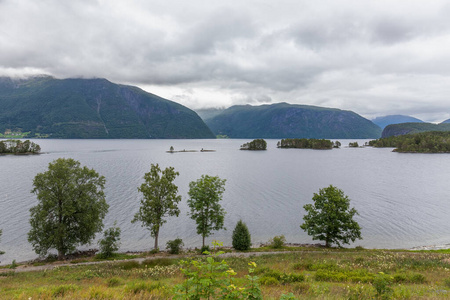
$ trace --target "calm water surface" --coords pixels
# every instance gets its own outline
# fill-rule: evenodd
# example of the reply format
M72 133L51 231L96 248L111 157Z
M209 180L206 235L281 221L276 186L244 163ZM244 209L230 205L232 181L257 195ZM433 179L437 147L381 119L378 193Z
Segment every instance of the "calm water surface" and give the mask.
M36 258L36 256L27 240L29 209L37 203L35 195L31 193L33 179L36 174L47 170L48 163L60 157L73 158L106 177L106 197L110 207L105 223L105 228L112 226L115 220L122 230L122 250L150 250L154 242L148 230L130 222L140 206L140 195L136 189L143 181L143 174L149 171L151 163L159 163L162 167L173 166L181 175L175 180L183 199L180 205L181 213L178 218L170 218L162 228L159 243L163 248L167 240L182 238L186 247L201 247L201 237L196 234L194 221L187 216L188 208L186 204L189 182L197 179L203 174L216 175L227 180L222 204L227 212L225 223L227 229L217 232L207 240L209 244L214 238L231 245L231 235L237 221L241 219L248 224L254 244L265 242L273 236L284 234L288 242L306 243L313 242L299 227L304 213L302 206L310 202L314 192L331 184L343 189L360 215L356 218L362 228L363 239L351 246L359 245L369 248L408 248L423 245L442 245L450 243L450 154L404 154L394 153L389 149L359 148L343 148L324 151L276 148L277 140L268 140L268 150L260 152L240 151L239 146L249 140L38 140L45 154L34 156L0 156L0 226L3 230L0 249L7 253L0 257L2 264ZM213 149L217 152L165 153L172 145L176 150ZM341 140L343 146L348 145L349 140Z

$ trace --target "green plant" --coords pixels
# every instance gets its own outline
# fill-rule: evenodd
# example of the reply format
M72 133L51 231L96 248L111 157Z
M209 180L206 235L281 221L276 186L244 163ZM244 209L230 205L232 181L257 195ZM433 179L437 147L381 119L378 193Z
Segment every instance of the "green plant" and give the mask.
M358 213L355 208L350 208L350 200L341 190L331 185L330 186L319 190L319 193L315 193L312 199L315 203L311 204L307 204L303 206L307 213L303 218L304 222L300 227L310 235L312 236L313 240L318 240L325 241L325 246L330 247L332 243L336 243L337 245L346 244L357 239L361 239L361 229L359 225L353 218Z
M102 239L98 242L100 247L100 253L99 258L107 258L112 257L113 254L119 249L121 229L117 227L112 227L104 231L104 238ZM117 224L115 223L114 222L114 226Z
M226 213L219 203L222 199L222 195L226 188L224 188L226 180L216 176L202 175L199 180L190 182L189 187L189 198L187 202L190 209L189 216L197 223L197 234L202 235L202 247L205 247L205 238L211 235L212 231L216 231L224 228L224 218Z
M155 238L154 249L158 249L158 241L160 229L166 221L164 218L170 216L179 216L180 211L177 204L181 201L181 197L178 193L178 187L173 182L179 174L173 167L169 167L163 170L162 171L158 164L151 164L150 172L144 174L145 182L138 189L143 195L143 199L141 199L141 206L131 222L134 223L138 221L142 222L142 227L146 227L150 230L151 236Z
M297 299L293 293L288 293L290 294L285 294L281 295L280 300L297 300L298 298Z
M16 262L16 260L14 259L9 267L11 269L16 269L18 265Z
M390 299L393 291L391 287L393 278L391 276L387 275L382 272L378 273L373 281L373 287L375 288L377 296L378 297L382 299Z
M251 236L247 226L242 220L239 220L233 232L232 237L232 245L234 249L241 251L249 250L251 246Z
M186 260L181 261L181 272L185 275L186 279L182 284L175 286L174 291L175 295L174 299L262 299L262 295L258 283L258 277L250 275L254 272L256 265L254 262L249 263L248 275L246 275L246 285L242 288L238 287L234 277L237 274L228 265L224 260L218 260L218 256L224 253L220 251L212 256L208 256L205 261L199 260Z
M151 268L157 266L168 266L172 265L176 263L176 260L175 260L168 258L158 258L154 259L147 259L142 262L141 265L147 267L147 268Z
M181 251L182 247L184 244L182 240L183 239L178 238L174 240L170 240L166 243L166 247L169 249L169 253L172 254L179 254Z
M210 247L207 245L203 246L202 247L200 250L200 254L205 254L205 253L209 254L210 250Z
M276 236L272 238L269 242L270 247L277 249L282 248L286 240L284 235L279 235L281 236Z
M75 249L77 245L90 243L95 237L96 233L101 231L103 227L103 220L110 206L106 202L104 192L105 178L92 169L81 167L80 162L70 159L60 158L48 164L48 171L35 175L33 182L33 191L38 199L38 204L30 209L31 216L30 221L31 229L28 234L28 239L36 253L42 256L47 254L50 248L55 248L58 252L59 260Z
M281 283L275 278L270 276L266 276L266 275L260 278L259 279L259 283L263 285L278 285Z

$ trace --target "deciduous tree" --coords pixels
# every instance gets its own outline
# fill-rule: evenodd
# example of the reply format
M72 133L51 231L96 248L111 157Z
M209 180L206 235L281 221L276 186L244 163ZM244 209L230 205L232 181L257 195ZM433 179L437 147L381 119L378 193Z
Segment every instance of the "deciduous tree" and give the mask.
M180 211L177 205L181 200L181 196L177 195L178 191L178 187L173 182L179 173L175 171L173 167L169 167L162 171L158 164L152 164L150 171L144 175L145 182L137 189L144 194L138 214L136 213L132 222L142 221L142 227L146 227L151 231L151 236L155 238L154 250L158 250L158 239L161 226L166 222L165 217L170 216L178 216Z
M357 239L362 239L361 234L361 229L359 225L353 218L358 213L355 208L350 208L350 200L341 190L331 185L329 187L319 190L319 193L314 193L313 200L315 204L307 204L303 206L307 213L303 218L304 222L300 227L310 235L315 240L325 241L326 247L330 247L333 242L341 247L341 242L348 245L351 240L353 242Z
M81 167L79 162L72 159L60 158L49 164L48 171L35 175L32 193L36 194L39 203L30 209L31 216L30 221L31 229L28 235L28 240L32 245L35 252L40 255L46 255L49 249L55 248L58 252L58 256L61 260L67 253L75 250L76 246L90 243L94 238L96 233L101 231L103 227L103 220L109 207L105 200L104 190L105 178L92 169Z
M202 246L205 247L205 237L210 236L212 231L216 231L224 228L224 218L226 213L219 203L222 199L222 197L226 180L216 176L202 175L202 177L196 181L190 182L189 186L190 188L189 193L190 199L187 201L190 208L190 217L197 223L197 233L202 236Z

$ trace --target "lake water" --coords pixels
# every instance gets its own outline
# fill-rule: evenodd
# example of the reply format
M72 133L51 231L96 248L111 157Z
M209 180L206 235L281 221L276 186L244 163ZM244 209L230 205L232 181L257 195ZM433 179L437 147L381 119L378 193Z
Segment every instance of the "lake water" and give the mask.
M363 239L352 245L370 248L408 248L424 245L444 245L450 243L450 154L395 154L392 149L360 148L346 148L328 150L276 149L277 140L268 140L268 150L259 152L240 151L238 146L250 140L231 140L37 140L45 154L33 156L0 156L0 226L3 230L0 249L7 253L0 257L3 265L15 259L19 261L37 258L27 240L29 228L29 209L37 204L36 196L31 193L33 179L36 174L47 170L48 163L60 157L73 158L106 177L106 198L110 208L104 223L107 229L116 221L122 230L122 251L150 250L154 242L148 230L130 222L139 207L141 195L136 189L143 181L143 174L149 171L151 163L158 163L163 167L172 166L181 174L176 180L182 200L180 205L181 213L178 218L169 218L160 233L160 244L163 248L167 240L182 238L186 247L201 247L201 237L196 234L195 222L187 216L188 183L198 179L203 174L216 175L227 180L222 204L226 211L225 225L227 229L216 232L206 241L219 240L231 246L231 234L239 218L248 224L254 244L265 242L275 235L285 235L288 242L303 243L313 242L309 236L299 228L304 212L303 205L312 202L313 193L332 184L344 191L360 214L356 219L361 226ZM213 149L217 152L165 153L172 146L177 150ZM349 140L341 140L343 146L348 145Z

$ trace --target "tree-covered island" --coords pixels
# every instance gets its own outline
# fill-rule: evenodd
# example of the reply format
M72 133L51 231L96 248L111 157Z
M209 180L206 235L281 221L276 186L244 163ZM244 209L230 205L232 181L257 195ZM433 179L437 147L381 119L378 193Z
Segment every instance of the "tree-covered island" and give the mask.
M369 141L369 146L378 147L394 147L394 152L407 153L450 153L450 132L439 132L436 131L432 132L426 132L413 134L409 134L397 136L391 136L386 138L382 138L375 140Z
M7 154L16 154L14 155L23 154L39 154L41 150L41 149L39 145L29 140L24 141L18 140L13 140L12 139L8 140L0 141L0 155Z
M335 145L332 141L325 139L309 139L304 138L300 139L283 139L277 143L277 147L280 148L288 148L309 149L316 149L321 150L332 149Z
M241 145L240 150L267 150L267 142L263 139L256 139L248 143Z

